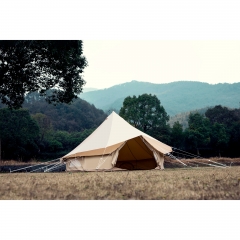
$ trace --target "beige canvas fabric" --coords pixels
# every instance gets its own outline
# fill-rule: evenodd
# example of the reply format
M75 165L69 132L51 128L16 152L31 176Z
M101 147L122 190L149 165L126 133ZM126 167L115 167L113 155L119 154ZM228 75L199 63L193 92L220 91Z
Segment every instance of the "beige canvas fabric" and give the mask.
M73 150L62 158L63 160L67 162L67 170L72 171L76 170L81 171L91 171L112 169L116 167L126 169L153 169L159 166L163 169L163 162L164 160L163 155L172 151L171 147L157 140L135 128L114 112L92 133L92 134Z
M153 153L155 159L157 163L160 168L160 169L164 169L164 154L160 152L155 149L154 148L154 144L157 147L155 141L152 145L147 141L146 143L146 138L143 138L143 141Z
M117 149L117 150L110 154L101 156L97 155L95 156L91 156L79 157L68 160L66 166L67 171L92 171L105 170L109 170L113 169L116 164L119 153L119 152L124 145L123 143L122 146ZM115 168L114 170L119 170Z
M111 160L112 162L112 157L111 155L107 155L102 158L100 157L102 156L93 156L83 157L75 159L73 159L67 162L66 169L67 167L67 171L71 170L72 171L78 170L79 171L95 171L99 169L98 166L99 166L101 170L111 169L112 167Z

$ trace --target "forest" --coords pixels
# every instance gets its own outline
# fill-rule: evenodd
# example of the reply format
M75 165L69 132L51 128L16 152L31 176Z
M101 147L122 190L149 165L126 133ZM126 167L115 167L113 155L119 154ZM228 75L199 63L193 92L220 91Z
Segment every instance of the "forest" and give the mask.
M3 104L0 105L0 144L1 160L13 159L21 161L36 160L47 160L62 157L78 145L94 131L104 120L108 115L82 99L75 99L72 104L60 103L54 105L48 103L37 93L31 93L26 97L22 108L17 110L9 109ZM220 105L210 108L203 114L196 112L190 113L188 119L188 127L184 128L178 121L174 122L171 127L168 122L161 133L149 132L149 134L161 141L175 148L190 152L203 157L216 157L214 156L236 157L240 157L240 109L230 109Z
M9 109L4 105L0 103L0 126L1 154L1 159L13 159L23 161L27 161L31 159L43 160L48 159L54 159L63 156L78 145L96 129L104 120L108 116L101 110L97 109L92 105L81 99L75 99L72 104L60 103L55 105L47 103L44 98L37 93L31 93L26 97L22 108L17 110Z
M171 129L171 138L170 142L173 147L183 149L189 152L205 157L216 157L214 156L223 157L240 157L240 109L231 109L218 105L208 109L205 114L195 113L190 113L188 120L188 126L184 131L182 125L178 121L174 123Z

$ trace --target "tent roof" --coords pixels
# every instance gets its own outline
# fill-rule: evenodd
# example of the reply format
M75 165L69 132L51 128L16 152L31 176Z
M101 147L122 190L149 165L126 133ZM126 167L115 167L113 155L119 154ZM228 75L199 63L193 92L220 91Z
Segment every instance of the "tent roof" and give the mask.
M79 153L88 152L87 156L88 155L101 155L106 154L113 151L117 148L122 144L128 140L136 137L141 136L156 149L164 154L172 151L171 147L155 139L139 130L135 128L113 111L105 120L93 133L74 149L69 153L62 158L65 158L79 156ZM83 156L85 154L80 154Z

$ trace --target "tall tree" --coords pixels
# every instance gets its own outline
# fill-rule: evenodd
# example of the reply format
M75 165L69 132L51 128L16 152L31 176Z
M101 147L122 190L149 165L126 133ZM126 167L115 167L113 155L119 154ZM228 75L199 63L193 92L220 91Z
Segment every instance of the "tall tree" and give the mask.
M209 119L198 113L192 114L192 112L189 116L188 124L189 126L186 130L187 139L190 147L190 145L197 150L197 154L199 155L199 148L202 147L203 147L208 145L210 141L210 124Z
M32 117L37 123L39 127L40 141L41 142L43 141L46 135L52 128L51 119L50 121L49 117L44 114L40 113L35 113L37 114L32 115Z
M73 98L77 98L77 95L82 92L82 87L85 83L85 82L81 75L87 64L86 58L82 54L82 41L45 41L34 41L16 40L12 41L0 41L0 100L10 108L21 108L26 93L37 91L42 95L46 96L47 101L50 103L62 102L67 103L71 102ZM46 91L50 89L54 89L48 97L46 95Z
M160 100L154 95L148 94L144 94L138 96L128 97L124 99L123 105L118 114L122 117L132 125L142 131L162 141L166 140L170 128L167 124L169 117L166 112L163 106L161 106Z
M215 123L214 123L211 128L211 143L212 147L218 151L219 155L220 158L221 156L221 151L225 149L226 148L229 141L229 135L228 135L224 125L223 124Z
M233 122L236 122L240 120L240 112L237 108L233 110L226 107L220 106L222 105L218 105L214 107L207 110L205 114L208 119L209 117L210 122L214 124L215 123L224 124L228 129L232 126Z
M184 144L184 136L183 127L178 121L174 123L172 128L171 131L171 142L172 146L176 147L177 148L183 148Z
M230 133L231 132L229 144L230 150L230 154L235 157L239 157L240 155L240 147L239 149L240 143L240 121L233 123L233 125L231 127Z

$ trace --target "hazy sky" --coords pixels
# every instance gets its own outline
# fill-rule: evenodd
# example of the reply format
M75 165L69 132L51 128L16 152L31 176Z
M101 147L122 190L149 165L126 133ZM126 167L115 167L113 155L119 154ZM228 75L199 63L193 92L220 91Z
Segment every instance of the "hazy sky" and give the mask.
M85 68L84 77L87 83L85 87L106 88L118 84L134 80L161 83L184 80L189 80L213 83L221 83L226 82L231 83L240 81L240 0L203 0L199 1L187 0L164 0L160 1L154 0L117 0L113 1L105 0L60 1L57 6L52 2L43 0L37 4L31 4L30 0L25 0L24 5L18 1L14 4L10 1L3 1L2 19L7 19L1 26L0 39L48 39L77 40L82 39L84 43L84 53L90 65ZM9 19L9 15L15 17ZM41 16L44 11L44 17Z
M84 54L88 61L89 65L84 72L84 78L87 82L85 87L106 88L118 84L135 80L156 83L165 83L182 80L189 80L207 82L212 84L221 83L232 83L240 81L240 40L204 40L200 41L188 40L125 40L118 41L114 40L97 40L87 41L84 41Z

